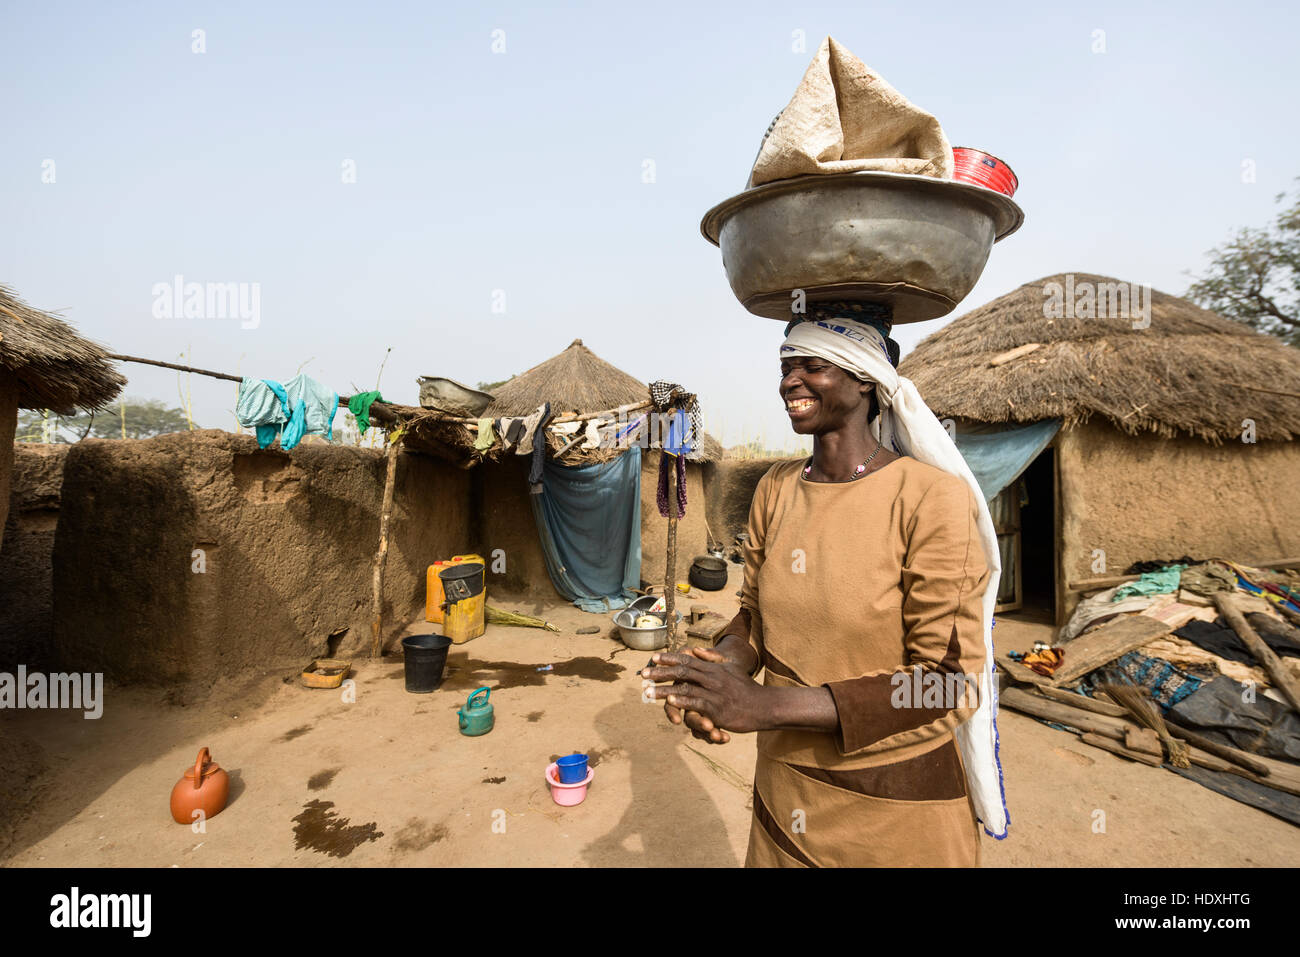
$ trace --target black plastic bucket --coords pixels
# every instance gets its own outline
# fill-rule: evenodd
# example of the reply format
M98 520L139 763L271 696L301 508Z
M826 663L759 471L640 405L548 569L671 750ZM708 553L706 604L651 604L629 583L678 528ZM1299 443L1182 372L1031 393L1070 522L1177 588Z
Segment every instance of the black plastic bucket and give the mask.
M441 683L451 640L445 636L433 634L407 636L401 640L404 656L405 690L412 693L429 693L435 691Z

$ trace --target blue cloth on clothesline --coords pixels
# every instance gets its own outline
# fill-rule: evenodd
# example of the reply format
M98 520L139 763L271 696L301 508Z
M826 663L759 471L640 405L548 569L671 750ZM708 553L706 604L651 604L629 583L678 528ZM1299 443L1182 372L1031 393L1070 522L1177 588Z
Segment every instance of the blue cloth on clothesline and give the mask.
M241 382L236 407L236 416L242 427L255 428L259 448L266 449L279 437L282 450L292 450L308 434L323 435L332 441L332 421L338 407L338 395L309 377L300 374L283 385L276 380L246 378Z

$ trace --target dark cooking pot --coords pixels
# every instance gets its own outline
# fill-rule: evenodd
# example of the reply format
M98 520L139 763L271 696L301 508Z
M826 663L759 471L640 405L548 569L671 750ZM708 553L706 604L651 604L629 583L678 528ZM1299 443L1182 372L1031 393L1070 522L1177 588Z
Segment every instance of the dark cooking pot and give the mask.
M728 574L726 562L722 559L706 555L696 557L689 571L689 580L692 585L706 591L719 591L726 587Z

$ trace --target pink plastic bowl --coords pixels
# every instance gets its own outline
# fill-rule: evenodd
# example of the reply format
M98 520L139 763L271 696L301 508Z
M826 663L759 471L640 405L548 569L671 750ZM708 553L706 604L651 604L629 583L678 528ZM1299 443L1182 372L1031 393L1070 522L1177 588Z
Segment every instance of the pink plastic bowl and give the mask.
M546 768L546 780L550 786L552 798L556 804L564 806L572 806L582 803L585 798L588 786L594 776L594 768L589 767L585 779L577 783L567 784L560 782L558 778L558 764L553 762Z

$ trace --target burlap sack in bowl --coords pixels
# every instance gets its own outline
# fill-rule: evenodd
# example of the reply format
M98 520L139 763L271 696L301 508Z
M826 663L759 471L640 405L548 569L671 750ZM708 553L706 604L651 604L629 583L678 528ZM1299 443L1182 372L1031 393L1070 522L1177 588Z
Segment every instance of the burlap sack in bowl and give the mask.
M874 170L952 179L953 162L951 147L936 118L908 101L885 80L829 36L821 44L788 106L779 115L761 145L746 187L809 174Z

